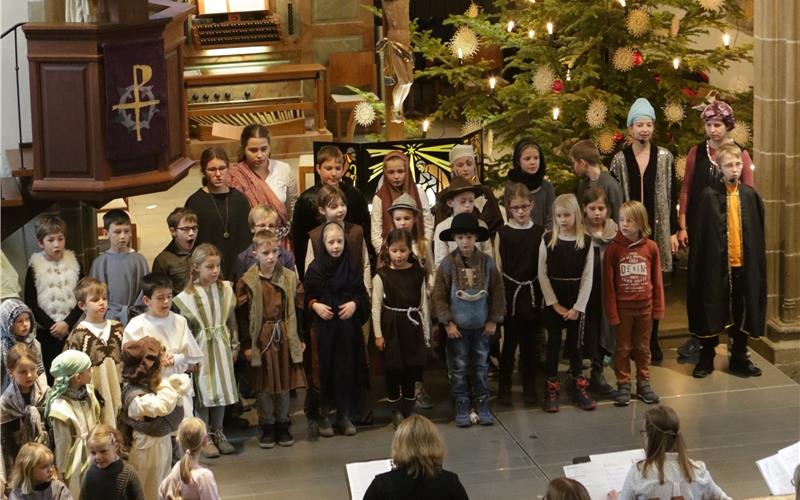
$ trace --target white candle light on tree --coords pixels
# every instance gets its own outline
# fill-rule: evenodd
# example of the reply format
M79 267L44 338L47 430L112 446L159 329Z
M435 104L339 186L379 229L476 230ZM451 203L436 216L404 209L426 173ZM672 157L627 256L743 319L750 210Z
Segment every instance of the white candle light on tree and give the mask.
M554 107L552 110L552 115L554 120L558 120L559 114L560 116L560 111L559 107Z

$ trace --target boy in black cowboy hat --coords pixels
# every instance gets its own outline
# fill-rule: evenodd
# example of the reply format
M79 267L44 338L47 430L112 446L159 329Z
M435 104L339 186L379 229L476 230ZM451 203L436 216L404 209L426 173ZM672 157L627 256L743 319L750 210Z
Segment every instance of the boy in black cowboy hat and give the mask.
M467 376L472 370L472 391L481 425L490 425L495 421L488 405L488 356L491 338L495 333L498 323L502 321L505 308L505 299L502 279L491 256L487 255L476 248L476 242L486 241L489 237L488 229L479 225L478 219L470 213L461 213L454 216L451 225L439 235L441 241L449 242L454 241L457 247L443 259L437 270L432 295L432 301L436 318L445 325L447 336L447 352L451 393L455 401L456 411L455 422L460 427L467 427L471 424L469 416L470 403Z
M462 213L474 214L476 198L483 195L481 187L470 180L462 177L453 177L447 189L439 194L439 203L443 203L452 210L453 215L441 221L435 226L433 240L434 268L438 268L440 263L451 251L455 250L456 245L452 240L448 242L441 239L441 234L452 226L454 217ZM478 242L477 249L493 258L493 248L488 236L485 240ZM479 225L488 230L486 223L476 217Z

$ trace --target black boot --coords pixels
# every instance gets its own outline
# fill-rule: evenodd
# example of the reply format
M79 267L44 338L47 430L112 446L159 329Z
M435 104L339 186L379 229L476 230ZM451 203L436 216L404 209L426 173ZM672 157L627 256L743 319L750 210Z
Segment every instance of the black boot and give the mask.
M275 424L263 424L262 427L262 435L259 440L258 447L265 449L269 449L274 448L275 444Z
M693 377L698 378L704 378L711 374L714 370L714 359L715 355L716 339L701 339L701 345L702 347L700 352L699 361L693 371Z
M729 371L734 374L745 377L758 376L762 375L761 369L755 366L749 358L747 351L747 334L740 332L731 332L732 342L731 356L729 363Z
M290 422L280 422L276 424L276 429L275 433L277 442L279 446L286 447L292 446L294 444L294 440L289 430L290 426Z

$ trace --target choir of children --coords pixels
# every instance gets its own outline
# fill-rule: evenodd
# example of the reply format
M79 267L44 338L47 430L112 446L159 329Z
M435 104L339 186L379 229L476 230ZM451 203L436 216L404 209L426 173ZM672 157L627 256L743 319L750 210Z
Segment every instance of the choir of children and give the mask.
M197 245L198 217L189 209L177 208L166 219L173 239L154 261L152 274L142 256L131 249L131 217L114 209L103 217L111 248L95 259L85 279L74 253L65 248L66 224L55 214L39 217L35 233L42 251L33 255L25 282L25 302L12 298L0 304L3 392L0 401L3 456L0 483L15 499L46 491L44 498L165 498L200 492L206 498L218 498L213 474L197 463L198 453L207 458L236 452L223 433L224 408L240 400L234 366L241 351L246 380L255 392L261 432L259 447L290 446L290 391L307 387L306 416L320 436L354 435L369 385L368 350L363 333L371 312L374 345L380 353L394 427L414 413L435 323L445 348L456 426L494 423L487 372L492 338L504 326L498 395L500 404L510 405L516 351L519 346L523 403L537 403L535 380L542 351L546 352L543 410L559 411L562 357L569 361L568 379L574 404L585 411L597 407L592 394L627 406L631 397L630 358L636 363L636 396L647 404L660 400L650 384L651 334L665 310L661 276L664 246L652 240L671 228L652 227L654 217L637 198L600 167L599 154L590 141L579 141L569 153L580 178L580 200L570 193L556 197L545 173L544 153L532 138L518 142L504 195L507 223L498 227L493 194L475 182L475 157L470 146L456 146L450 156L455 175L438 199L436 228L425 193L414 184L406 155L396 150L385 155L383 183L374 197L371 226L362 193L342 180L342 154L330 145L319 150L316 168L322 182L302 194L295 207L293 243L278 228L279 218L272 206L256 205L248 215L253 244L237 256L225 256L211 243ZM743 152L734 145L722 145L715 151L721 174L696 196L698 206L728 219L695 218L690 292L705 298L690 308L690 328L703 340L696 378L711 374L718 333L733 319L731 370L748 377L761 374L747 357L746 334L758 335L763 328L763 204L751 187L740 183ZM650 138L634 126L642 116L652 122L651 110L638 101L630 119L634 139ZM222 280L221 260L238 258L233 282ZM617 390L606 381L602 368L612 357ZM591 360L591 383L583 376L585 359ZM720 285L709 294L706 285L712 281ZM724 266L710 265L725 254Z

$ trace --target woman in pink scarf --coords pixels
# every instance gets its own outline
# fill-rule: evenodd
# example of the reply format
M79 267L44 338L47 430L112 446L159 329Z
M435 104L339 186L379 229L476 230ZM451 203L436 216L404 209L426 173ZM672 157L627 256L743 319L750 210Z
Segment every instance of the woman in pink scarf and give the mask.
M253 124L244 128L241 137L242 152L238 163L231 168L228 185L244 194L252 207L263 204L271 206L278 214L279 237L283 238L288 234L294 206L298 196L297 182L289 164L270 158L271 149L269 133L267 127L261 124Z

